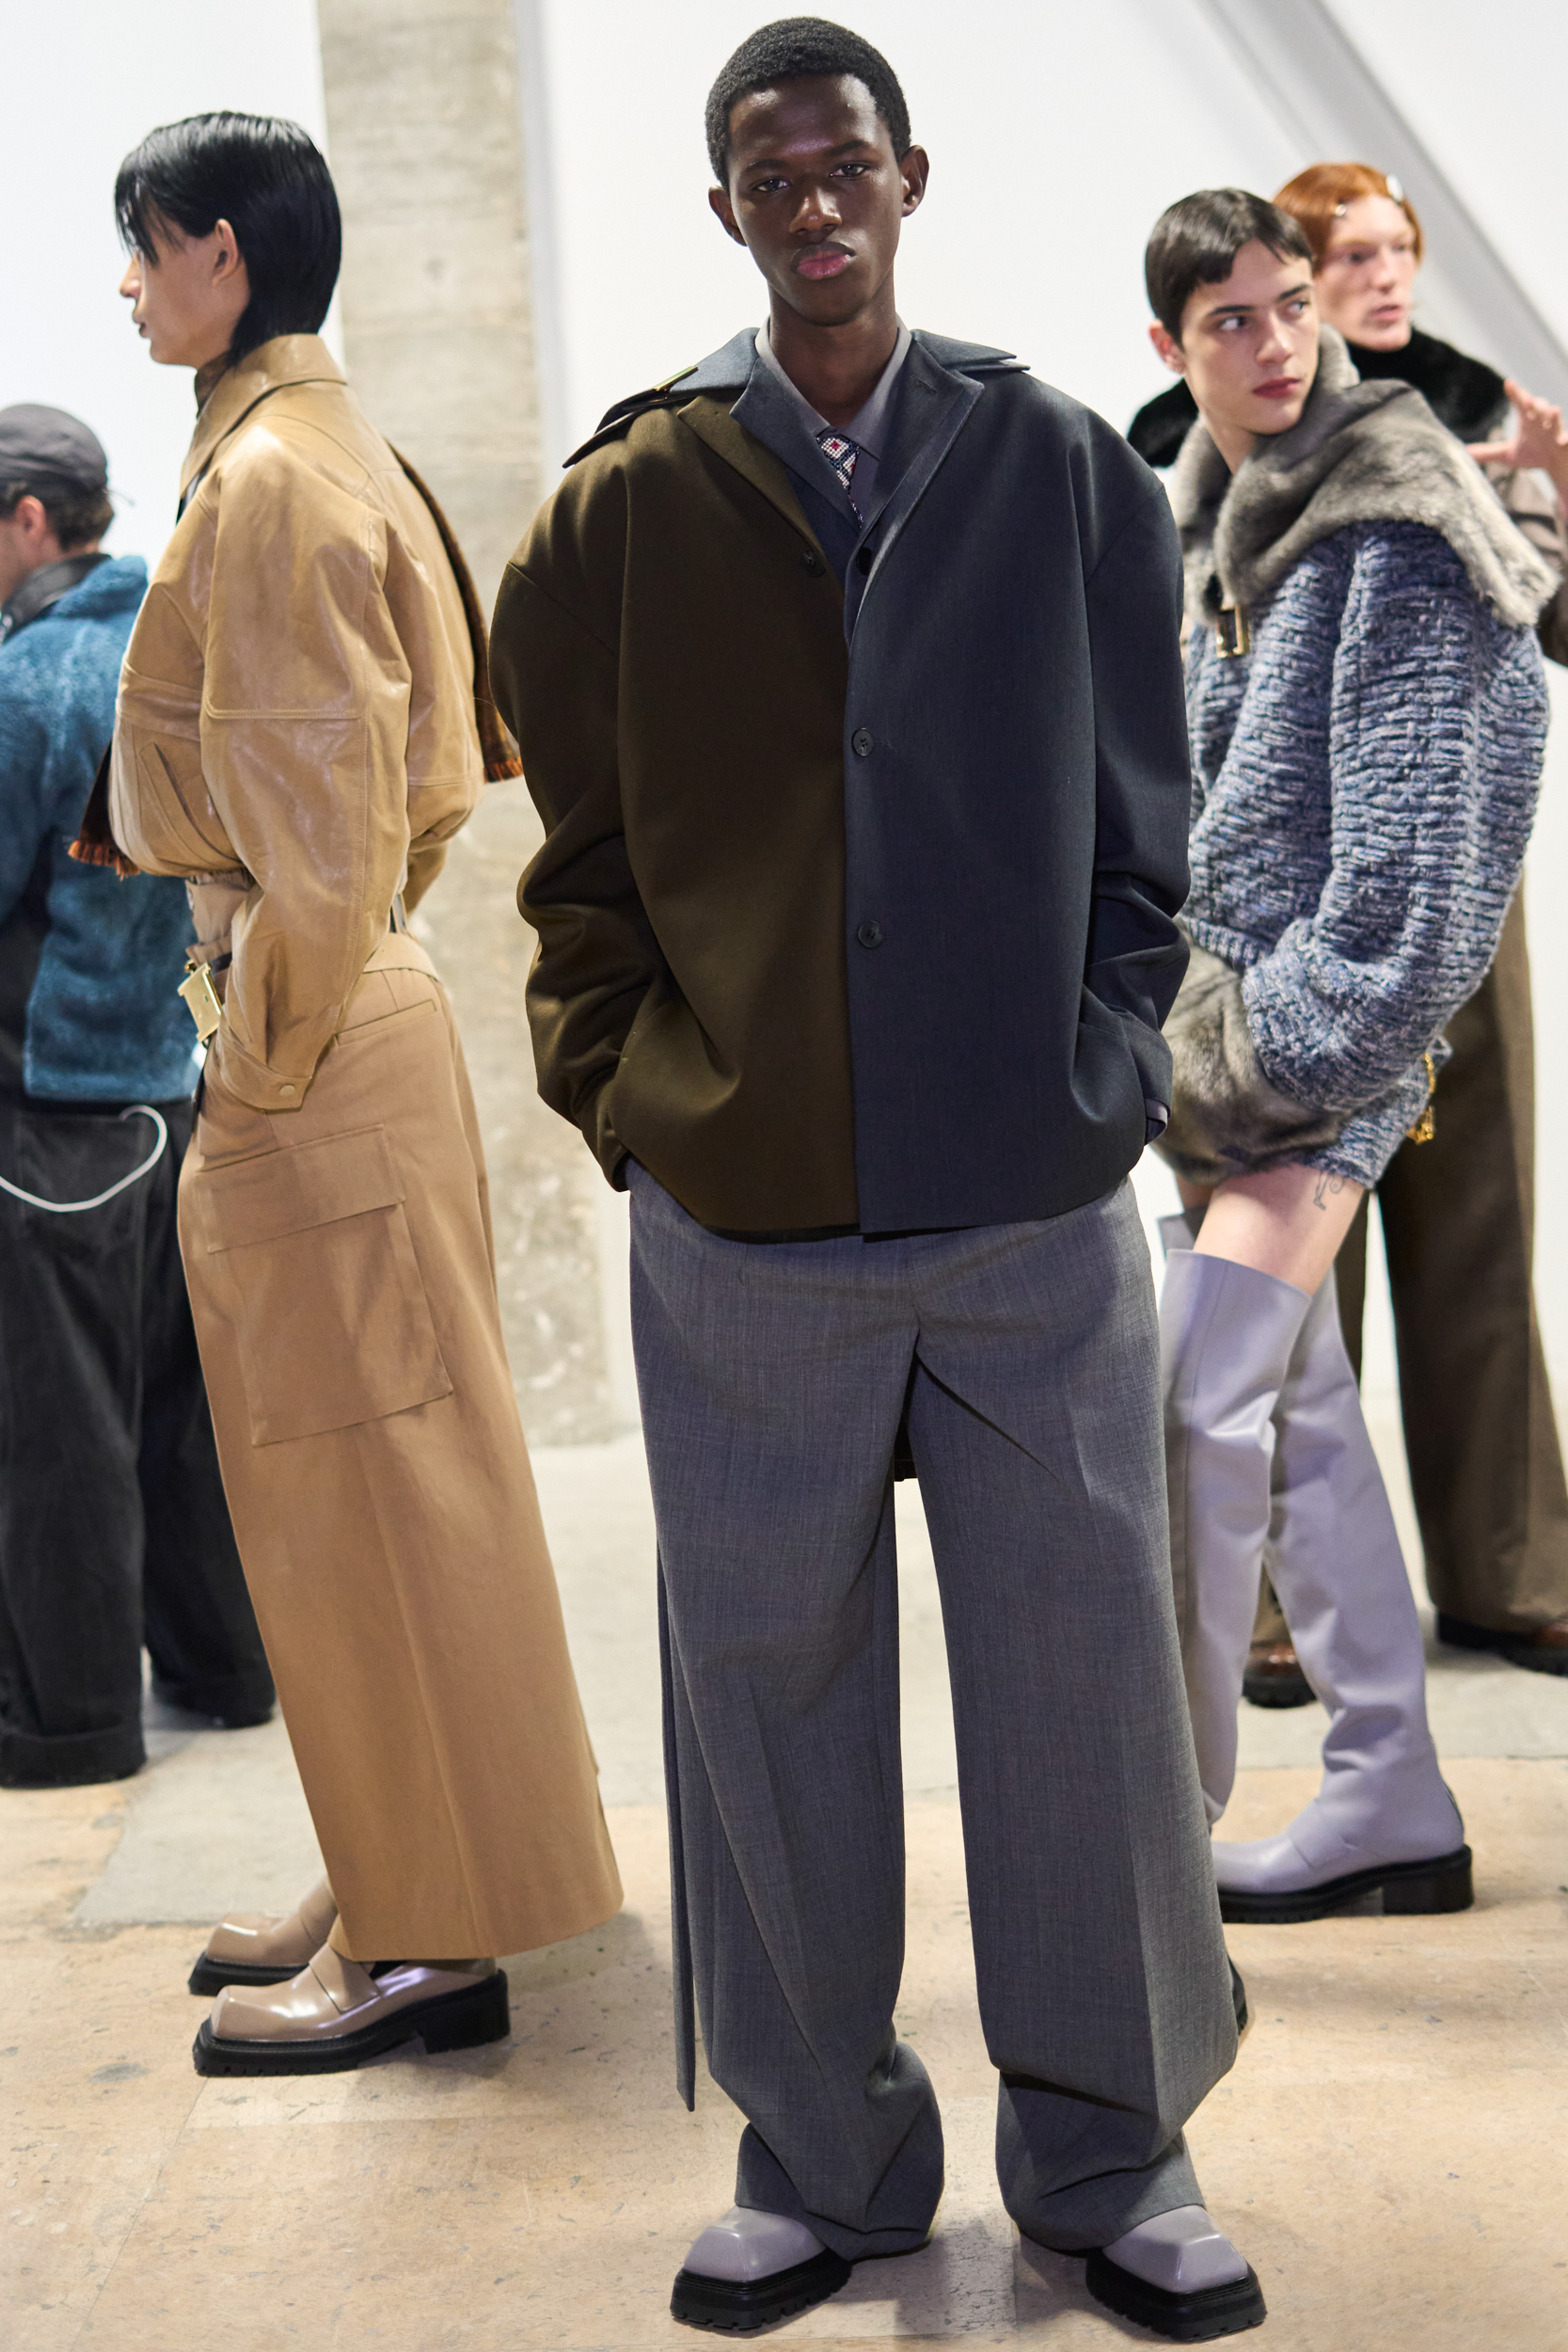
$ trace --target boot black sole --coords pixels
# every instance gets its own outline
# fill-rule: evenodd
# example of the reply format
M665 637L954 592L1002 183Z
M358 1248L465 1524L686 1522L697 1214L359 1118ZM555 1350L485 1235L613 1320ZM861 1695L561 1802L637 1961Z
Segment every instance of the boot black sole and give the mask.
M404 2009L379 2022L333 2040L299 2042L232 2039L214 2035L211 2021L203 2022L192 2048L196 2071L205 2076L302 2075L349 2071L388 2050L419 2039L429 2055L480 2046L505 2039L511 2027L505 1971L498 1970L475 1985Z
M1472 1853L1467 1845L1429 1861L1391 1865L1347 1874L1312 1888L1287 1893L1268 1894L1220 1889L1221 1919L1228 1923L1302 1923L1322 1918L1381 1890L1385 1915L1429 1915L1462 1911L1473 1906Z
M267 1966L256 1963L226 1963L213 1959L203 1952L195 1963L188 1979L188 1991L194 1994L212 1997L229 1985L263 1987L289 1980L309 1963L308 1960L286 1965Z
M688 2325L715 2331L749 2333L801 2312L839 2291L851 2277L851 2264L826 2248L809 2261L755 2281L742 2282L714 2279L682 2268L674 2282L670 2308L673 2317Z
M1085 2283L1091 2296L1112 2312L1174 2342L1197 2344L1261 2326L1268 2314L1260 2284L1250 2265L1243 2280L1183 2295L1150 2285L1121 2267L1101 2249L1087 2256Z
M1476 1652L1497 1654L1519 1668L1568 1678L1568 1649L1542 1648L1516 1636L1478 1626L1439 1613L1436 1624L1437 1638L1442 1644Z
M1245 1673L1243 1681L1243 1694L1247 1703L1263 1709L1281 1709L1296 1708L1313 1703L1315 1694L1303 1673L1286 1677Z

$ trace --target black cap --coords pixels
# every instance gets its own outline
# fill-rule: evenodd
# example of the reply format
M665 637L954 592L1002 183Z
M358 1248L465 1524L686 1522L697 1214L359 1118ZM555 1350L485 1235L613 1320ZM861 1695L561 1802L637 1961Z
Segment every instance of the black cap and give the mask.
M36 496L53 491L106 491L108 476L106 452L87 424L63 410L38 404L22 404L0 409L0 486L24 483Z

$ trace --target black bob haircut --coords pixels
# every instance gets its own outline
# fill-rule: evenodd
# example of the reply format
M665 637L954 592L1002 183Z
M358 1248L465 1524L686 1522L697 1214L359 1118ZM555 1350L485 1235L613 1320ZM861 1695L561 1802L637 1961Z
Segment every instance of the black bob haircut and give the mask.
M706 103L705 126L708 155L716 182L727 187L730 124L734 105L747 96L787 80L853 76L865 87L889 135L895 156L902 157L912 144L908 105L895 73L881 54L856 33L817 17L794 17L770 23L751 35L728 59L712 87Z
M1249 243L1260 242L1280 260L1296 257L1313 268L1313 250L1300 223L1270 201L1241 188L1221 188L1195 192L1169 207L1157 223L1146 247L1145 277L1149 305L1160 323L1178 342L1187 304L1199 286L1221 283L1230 275L1240 251Z
M338 198L324 156L301 127L280 119L228 112L196 116L154 130L125 157L117 175L114 200L118 228L126 246L156 258L160 232L172 228L185 237L206 237L222 218L230 222L248 274L250 300L236 327L230 357L233 361L277 335L316 332L325 316L341 267L341 230Z

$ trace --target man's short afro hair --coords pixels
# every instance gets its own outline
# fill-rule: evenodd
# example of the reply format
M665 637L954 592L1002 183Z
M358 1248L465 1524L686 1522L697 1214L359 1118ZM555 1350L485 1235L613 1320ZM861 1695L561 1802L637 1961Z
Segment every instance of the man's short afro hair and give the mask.
M777 21L759 28L737 48L718 75L706 101L705 128L709 160L717 183L727 186L730 121L733 108L743 97L787 80L851 76L863 83L887 131L895 155L901 158L912 144L908 105L896 76L882 55L860 36L825 19L800 16Z

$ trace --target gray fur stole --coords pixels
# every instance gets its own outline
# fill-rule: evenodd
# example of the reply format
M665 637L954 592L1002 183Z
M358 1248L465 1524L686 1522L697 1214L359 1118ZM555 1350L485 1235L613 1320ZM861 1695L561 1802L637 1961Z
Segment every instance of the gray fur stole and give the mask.
M1317 377L1299 422L1286 433L1261 437L1233 477L1201 421L1191 428L1171 475L1170 495L1183 548L1188 621L1213 620L1226 605L1251 611L1264 604L1313 544L1352 524L1373 521L1412 522L1441 533L1459 559L1477 596L1506 627L1529 628L1558 585L1555 575L1513 523L1479 467L1412 388L1395 380L1361 382L1338 332L1323 327Z

